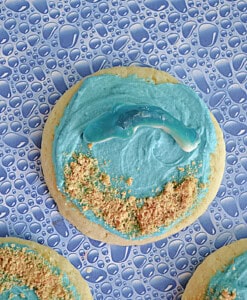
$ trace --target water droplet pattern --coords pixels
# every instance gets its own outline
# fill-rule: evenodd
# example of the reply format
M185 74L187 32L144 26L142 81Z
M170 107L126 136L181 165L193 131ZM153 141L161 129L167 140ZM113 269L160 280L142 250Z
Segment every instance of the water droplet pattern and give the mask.
M237 239L247 237L247 124L246 120L247 106L246 95L247 65L247 5L245 1L210 0L202 2L178 0L108 1L89 0L53 1L42 0L20 1L7 0L1 2L0 21L0 236L16 236L48 245L66 257L78 269L89 284L95 299L179 299L187 282L200 262L211 252ZM191 225L173 236L156 242L138 247L126 247L114 246L92 240L80 233L59 214L56 204L50 196L42 174L40 159L40 149L43 127L51 109L62 94L83 77L103 68L123 65L146 65L169 72L196 91L204 100L218 121L224 133L227 154L224 178L216 197L205 214Z

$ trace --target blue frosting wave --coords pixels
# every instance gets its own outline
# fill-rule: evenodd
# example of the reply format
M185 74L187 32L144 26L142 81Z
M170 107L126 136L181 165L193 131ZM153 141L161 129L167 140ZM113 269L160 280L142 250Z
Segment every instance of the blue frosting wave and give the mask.
M155 195L162 190L165 184L170 181L180 182L187 174L186 167L195 168L199 183L207 184L209 177L210 154L216 149L216 136L209 112L205 104L193 90L182 84L173 84L169 83L159 84L148 82L135 76L124 78L114 75L101 75L87 78L79 90L74 96L66 108L58 126L55 131L55 135L53 143L53 161L55 169L57 185L60 191L64 192L64 166L71 161L71 156L74 152L78 152L90 155L98 160L100 170L109 175L111 179L132 178L133 182L130 188L124 180L111 180L112 186L138 198L150 197ZM187 127L196 129L200 142L197 148L190 152L185 152L170 135L158 128L144 127L137 128L135 134L126 139L115 138L94 144L90 152L86 142L83 138L83 132L91 120L105 113L112 111L113 107L120 104L131 105L150 105L159 107L181 122ZM117 234L122 235L89 212L86 216L91 220L98 223ZM73 199L71 200L80 208L79 202ZM199 194L199 200L204 195ZM156 234L164 232L165 228Z
M236 292L236 300L247 299L247 280L246 282L247 274L247 251L245 253L235 258L233 263L228 265L223 271L217 272L215 276L211 279L208 287L207 296L210 299L218 299L222 291L226 290L231 293L232 292Z

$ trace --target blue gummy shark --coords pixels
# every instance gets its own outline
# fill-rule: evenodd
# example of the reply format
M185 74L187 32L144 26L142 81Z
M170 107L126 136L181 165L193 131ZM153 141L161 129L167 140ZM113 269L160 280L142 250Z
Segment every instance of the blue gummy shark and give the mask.
M104 113L88 123L83 133L83 139L88 143L98 143L115 138L120 138L125 139L130 137L134 134L138 127L145 126L156 128L160 128L170 135L185 152L190 152L196 149L200 141L197 133L195 129L187 127L180 121L161 108L157 106L146 105L118 104L110 111Z

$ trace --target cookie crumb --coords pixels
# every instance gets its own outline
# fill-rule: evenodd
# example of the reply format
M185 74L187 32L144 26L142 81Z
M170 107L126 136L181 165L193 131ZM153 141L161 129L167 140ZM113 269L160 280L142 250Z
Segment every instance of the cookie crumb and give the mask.
M133 178L129 177L126 181L126 184L129 186L131 186L133 182Z
M222 290L220 295L219 298L221 300L232 300L236 299L236 292L234 291L230 292L226 289L225 289L223 290Z
M143 234L147 234L164 225L168 226L171 222L181 216L181 212L185 212L187 208L191 206L193 203L197 194L197 179L193 177L187 177L182 183L178 184L174 182L170 182L166 184L161 194L153 198L151 197L146 200L141 208L138 212L137 216L141 230Z
M110 176L104 173L102 173L100 179L102 183L106 186L110 186L111 182L110 181Z

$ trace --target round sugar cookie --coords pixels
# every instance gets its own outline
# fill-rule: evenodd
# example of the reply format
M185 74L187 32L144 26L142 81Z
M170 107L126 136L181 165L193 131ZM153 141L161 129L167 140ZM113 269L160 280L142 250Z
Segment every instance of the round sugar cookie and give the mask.
M88 300L92 299L89 287L86 282L81 276L78 270L71 265L69 261L55 251L46 246L41 245L35 242L10 237L8 238L0 238L0 298L3 300L12 299L44 300L48 299L61 300Z
M222 300L226 299L230 300L239 299L246 299L238 296L238 289L231 291L229 286L224 286L221 291L221 295L212 295L215 292L209 287L210 279L217 274L226 272L226 268L230 266L230 272L232 272L232 275L228 276L228 280L233 281L236 277L241 281L239 273L234 275L238 271L234 265L237 259L242 255L247 253L247 239L244 239L233 242L232 244L224 246L211 254L199 265L189 281L182 296L182 300L201 300L222 299ZM246 259L245 257L244 263L237 263L244 266L245 270L245 275L247 271ZM244 277L242 282L246 282L246 277ZM242 289L246 290L246 285L244 285ZM210 295L210 290L211 290L211 296Z
M113 244L124 245L138 245L156 241L170 235L174 234L185 227L189 225L201 215L206 209L215 196L221 181L223 175L225 162L225 147L222 132L217 122L211 113L209 119L212 123L214 127L217 142L214 150L210 155L210 159L208 165L210 165L210 174L203 198L199 203L195 201L190 205L194 207L187 213L184 212L181 218L174 217L172 224L165 225L165 231L161 233L145 234L140 238L127 237L117 233L113 230L109 230L109 226L102 226L102 223L90 220L74 202L69 200L67 196L58 188L53 158L53 143L56 129L59 125L67 106L83 85L84 79L68 90L58 101L51 112L44 127L41 151L41 161L45 180L51 194L58 206L60 213L76 227L80 231L91 238ZM132 66L130 67L118 67L101 70L91 76L98 76L108 74L117 76L121 78L128 78L131 76L135 76L140 79L144 80L148 83L152 82L156 86L164 83L168 83L172 86L178 84L177 80L167 73L150 68ZM167 186L165 193L169 193L169 188L176 192L176 182L171 186ZM145 213L148 213L149 207L153 207L152 199L149 199L150 203L147 203L147 209ZM73 118L81 118L82 116L73 115ZM190 178L184 183L185 189L187 182L190 182ZM181 183L180 188L180 193L183 188ZM158 208L155 213L159 216ZM116 208L112 216L118 211ZM185 192L192 193L189 189ZM133 202L128 206L133 207ZM151 219L148 223L153 224ZM169 209L165 207L164 211ZM145 220L145 216L141 218ZM83 103L83 96L81 100Z

